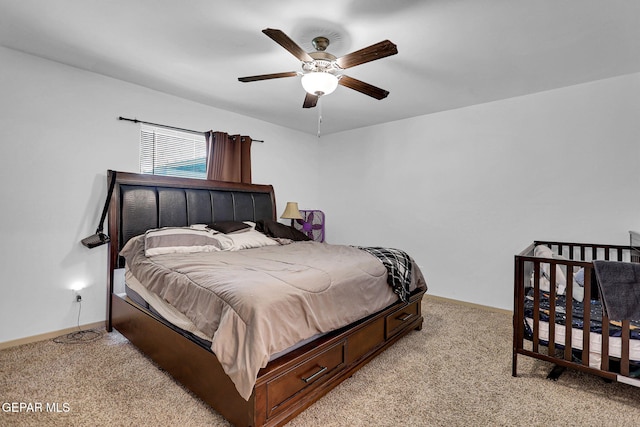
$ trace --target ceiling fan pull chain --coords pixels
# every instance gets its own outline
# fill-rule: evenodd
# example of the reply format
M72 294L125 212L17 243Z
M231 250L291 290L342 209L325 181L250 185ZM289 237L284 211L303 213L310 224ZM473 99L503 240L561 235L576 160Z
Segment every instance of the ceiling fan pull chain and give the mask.
M318 110L318 126L317 137L320 138L321 131L322 115L322 96L318 96L318 104L317 102Z

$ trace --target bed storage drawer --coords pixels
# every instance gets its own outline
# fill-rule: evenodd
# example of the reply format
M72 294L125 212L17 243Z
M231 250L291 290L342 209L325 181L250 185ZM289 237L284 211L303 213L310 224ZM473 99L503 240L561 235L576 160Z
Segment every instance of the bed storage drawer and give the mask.
M418 306L419 308L419 301L415 301L402 307L396 311L386 316L385 321L385 339L388 339L402 330L405 326L409 324L419 317Z
M304 390L312 388L330 378L336 370L340 369L345 364L345 341L340 342L315 356L310 359L303 362L288 371L268 382L266 386L267 390L267 417L272 416L288 406L288 403L295 397Z

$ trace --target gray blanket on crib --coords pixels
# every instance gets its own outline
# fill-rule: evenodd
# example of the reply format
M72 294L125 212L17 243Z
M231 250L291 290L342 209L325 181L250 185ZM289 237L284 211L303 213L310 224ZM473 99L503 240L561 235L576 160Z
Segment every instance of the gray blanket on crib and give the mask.
M640 319L640 264L636 263L612 261L607 261L595 260L593 263L604 308L608 317L612 320L636 320Z

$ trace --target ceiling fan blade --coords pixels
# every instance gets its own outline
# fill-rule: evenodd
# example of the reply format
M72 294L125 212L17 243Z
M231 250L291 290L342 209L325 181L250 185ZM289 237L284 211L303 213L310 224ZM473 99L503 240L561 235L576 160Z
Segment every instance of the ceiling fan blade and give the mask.
M283 47L301 61L305 62L309 62L313 61L313 58L297 44L283 32L281 30L268 28L261 31L265 34Z
M390 56L398 53L396 45L388 40L383 41L378 43L354 52L345 55L337 59L336 62L341 68L345 69L368 62Z
M372 85L353 78L345 75L342 75L338 82L342 86L352 89L379 100L386 98L390 92Z
M298 72L286 72L269 74L252 76L238 78L239 81L244 82L251 82L255 81L272 79L279 78L290 77L294 77L298 75Z
M307 93L306 92L305 100L304 98L303 108L312 108L316 106L317 105L318 97L319 96Z

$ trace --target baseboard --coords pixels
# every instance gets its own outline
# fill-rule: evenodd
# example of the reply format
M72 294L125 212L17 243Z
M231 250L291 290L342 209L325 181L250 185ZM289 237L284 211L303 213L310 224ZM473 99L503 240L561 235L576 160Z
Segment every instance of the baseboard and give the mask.
M480 309L494 312L506 314L513 315L513 311L511 310L503 309L474 303L458 300L448 298L444 297L431 295L429 294L424 294L426 299L438 300L460 305L463 305Z
M56 337L80 330L95 329L99 329L104 328L105 322L103 321L87 324L68 328L37 335L4 342L0 342L0 350L25 344L56 338Z
M51 339L78 330L78 327L71 327L65 329L47 333L5 342L0 342L0 350L25 344ZM423 297L426 299L440 300L456 304L465 305L485 310L512 315L514 313L510 310L502 309L458 300L427 294ZM81 330L90 329L99 329L104 327L104 321L92 323L79 326Z

